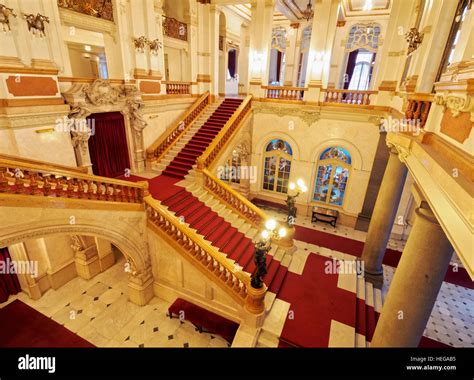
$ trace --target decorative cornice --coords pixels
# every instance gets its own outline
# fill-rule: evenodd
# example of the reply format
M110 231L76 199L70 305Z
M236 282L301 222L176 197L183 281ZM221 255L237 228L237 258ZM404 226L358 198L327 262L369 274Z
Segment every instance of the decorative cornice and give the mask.
M274 114L279 117L290 116L298 117L302 120L309 126L318 121L319 121L321 116L319 108L304 107L306 108L296 107L276 106L258 102L253 102L252 107L255 114L260 113Z
M58 119L62 120L63 117L68 115L69 111L67 106L63 105L61 111L49 112L45 113L41 112L40 114L36 113L32 113L17 115L0 115L0 129L10 128L14 129L19 128L26 128L41 127L55 125Z

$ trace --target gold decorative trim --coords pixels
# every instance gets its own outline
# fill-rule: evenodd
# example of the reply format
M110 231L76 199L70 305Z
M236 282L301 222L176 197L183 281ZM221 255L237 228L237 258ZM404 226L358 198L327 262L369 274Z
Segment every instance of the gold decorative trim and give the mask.
M97 78L75 77L58 77L58 82L82 83L90 84L94 83L97 79ZM137 82L135 80L113 79L108 79L107 81L112 84L133 84Z
M379 86L378 90L381 91L396 91L397 83L397 81L382 81Z
M0 73L26 74L50 75L57 75L60 71L56 68L48 68L30 67L26 67L0 66Z
M19 107L34 106L57 105L64 105L64 98L31 98L29 99L0 99L0 107Z

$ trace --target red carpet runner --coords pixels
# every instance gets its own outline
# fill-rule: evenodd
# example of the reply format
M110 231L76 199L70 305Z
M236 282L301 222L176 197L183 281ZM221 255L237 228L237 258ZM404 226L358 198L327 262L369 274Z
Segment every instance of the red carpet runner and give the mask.
M165 169L162 174L181 179L186 176L196 162L197 157L201 155L212 141L242 102L242 99L225 99L223 102L209 118L199 130L181 150L179 153Z
M19 300L15 300L0 310L0 347L6 347L43 348L50 347L54 348L77 347L81 348L96 347L90 343L56 322L37 311Z

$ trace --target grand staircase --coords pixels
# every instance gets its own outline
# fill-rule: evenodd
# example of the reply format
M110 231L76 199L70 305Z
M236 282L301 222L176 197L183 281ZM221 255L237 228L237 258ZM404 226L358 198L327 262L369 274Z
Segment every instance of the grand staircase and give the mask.
M243 99L228 98L209 105L205 111L201 114L160 161L153 164L152 168L159 173L164 175L182 180L186 178L185 182L179 183L184 187L165 199L161 199L161 203L185 224L194 230L233 263L236 268L250 275L256 268L253 258L254 248L254 241L258 238L259 230L203 186L196 184L196 165L197 159L210 145L242 103ZM267 257L267 274L264 281L268 288L265 306L269 309L285 278L291 258L284 249L275 245Z
M189 141L184 140L180 142L184 144L177 154L162 172L162 174L182 179L189 171L196 162L197 157L200 156L213 140L242 102L242 99L226 99L220 102L214 110L215 105L211 105L208 112L212 112L205 122L200 127L199 122L204 120L200 119L194 127L197 129L190 130ZM208 113L204 113L202 118L206 117Z
M217 284L227 291L243 306L249 304L250 275L256 268L253 258L254 243L267 217L265 213L213 175L210 170L222 151L244 119L250 115L251 97L244 99L225 99L211 104L209 94L204 94L176 125L147 152L150 167L161 176L155 179L168 190L154 192L153 183L149 184L153 198L149 196L146 183L137 184L85 174L79 171L45 167L36 163L25 163L0 157L0 193L42 196L46 198L72 198L86 202L97 200L108 202L135 203L147 211L148 226L170 242L178 246L200 270L210 272ZM281 335L289 310L289 303L282 300L285 283L291 283L293 274L288 269L300 253L301 246L295 253L274 243L272 249L267 256L267 274L264 281L268 289L264 295L266 318L257 340L257 347L298 347L298 343ZM350 307L355 311L349 317L353 332L345 336L345 346L367 347L371 341L382 303L381 293L354 273L343 280L351 289ZM306 249L328 258L338 256L336 252L306 243ZM19 167L26 174L22 177L13 175ZM259 314L256 310L247 309L250 313ZM263 295L258 302L263 305ZM318 326L306 326L309 330Z
M197 166L199 160L205 161L203 157L211 145L215 145L215 139L222 138L227 123L235 114L242 103L242 99L225 99L209 105L174 143L172 148L153 167L158 173L180 180L177 191L161 200L161 204L184 224L223 255L234 267L237 272L242 271L249 276L257 268L253 262L254 244L261 227L233 207L232 202L226 201L227 195L235 190L231 189L224 183L205 170L200 170ZM299 345L281 335L281 329L286 319L288 307L278 296L288 275L293 255L297 256L299 251L292 253L274 243L272 249L267 256L267 274L264 281L268 289L265 298L266 319L257 340L257 347L298 347ZM343 282L352 284L352 298L350 302L354 311L349 317L352 328L351 332L345 336L343 346L367 347L370 343L381 308L382 300L380 292L355 274L347 275ZM308 250L332 258L331 252L308 244ZM204 181L198 181L196 177L204 175ZM219 191L215 189L217 183Z

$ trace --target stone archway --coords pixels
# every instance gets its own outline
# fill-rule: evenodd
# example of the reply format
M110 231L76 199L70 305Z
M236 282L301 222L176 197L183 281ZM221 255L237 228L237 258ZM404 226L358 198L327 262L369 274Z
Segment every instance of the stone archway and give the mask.
M116 246L122 252L130 266L128 282L130 301L140 305L146 304L153 296L153 278L151 258L148 249L148 244L146 238L146 217L144 212L118 211L93 211L89 209L84 210L76 209L49 209L46 213L43 209L6 207L4 218L0 218L0 229L2 233L0 239L0 246L9 246L29 239L44 237L49 235L60 234L90 236L101 238L109 241ZM70 223L71 214L78 222ZM7 212L10 218L6 217Z

